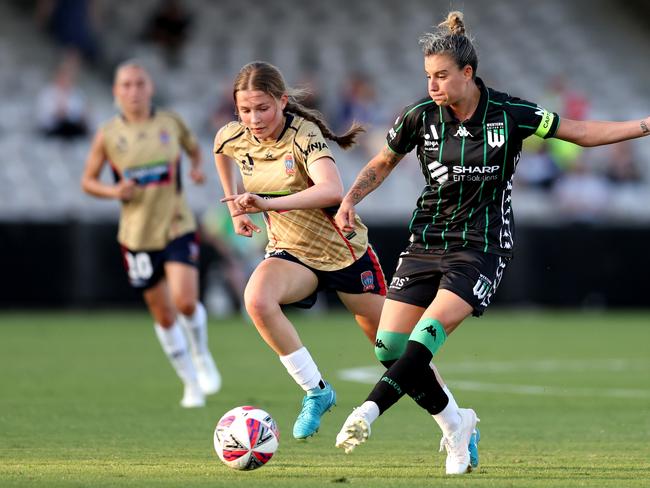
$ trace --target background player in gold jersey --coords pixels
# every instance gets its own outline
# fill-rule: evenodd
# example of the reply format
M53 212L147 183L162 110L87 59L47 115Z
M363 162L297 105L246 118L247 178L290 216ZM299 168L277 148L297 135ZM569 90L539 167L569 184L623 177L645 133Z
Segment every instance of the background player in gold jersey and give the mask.
M183 149L191 158L190 178L197 184L204 181L199 148L195 138L180 118L173 113L152 108L153 84L148 72L136 62L126 62L116 69L113 90L116 103L121 113L108 121L97 131L88 155L82 181L84 191L98 197L119 199L122 205L118 237L131 286L142 290L144 299L155 321L155 331L164 351L184 384L183 407L202 407L205 403L205 395L219 391L221 379L207 345L207 316L204 307L198 300L198 258L199 248L196 237L196 223L181 191L180 159ZM116 184L106 184L100 181L100 173L106 162L110 165L116 180Z
M357 216L355 232L343 233L332 218L342 198L343 186L326 139L333 140L344 149L353 145L362 128L355 124L342 137L332 133L319 112L305 108L296 99L305 93L287 88L279 69L267 63L256 62L243 66L234 83L233 95L240 120L220 128L215 139L215 160L237 234L249 237L260 230L246 214L263 212L269 239L266 258L255 270L248 283L245 293L245 306L261 336L276 353L292 378L306 391L301 410L292 430L295 438L307 438L319 429L321 416L335 404L335 391L323 378L318 367L280 306L286 304L309 307L314 304L316 291L323 289L335 290L370 341L374 342L386 288L383 272L367 238L367 229ZM239 168L246 193L238 194L233 164ZM401 354L401 350L395 353L395 359Z

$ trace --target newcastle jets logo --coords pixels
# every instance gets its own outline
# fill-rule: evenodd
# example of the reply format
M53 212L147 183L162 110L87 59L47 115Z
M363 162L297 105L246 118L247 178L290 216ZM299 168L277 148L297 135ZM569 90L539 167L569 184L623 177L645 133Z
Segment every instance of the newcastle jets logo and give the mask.
M505 142L505 132L504 125L501 121L497 123L488 123L486 126L486 133L487 143L493 148L497 147L501 147Z
M471 133L463 126L461 124L458 129L456 133L453 135L456 137L473 137Z

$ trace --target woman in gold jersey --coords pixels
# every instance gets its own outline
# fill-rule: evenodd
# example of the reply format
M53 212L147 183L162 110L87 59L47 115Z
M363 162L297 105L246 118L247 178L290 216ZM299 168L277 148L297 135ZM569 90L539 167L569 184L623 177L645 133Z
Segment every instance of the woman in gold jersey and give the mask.
M220 389L221 379L208 348L206 311L198 299L198 245L194 218L181 191L180 158L183 150L190 156L191 164L190 178L196 183L203 183L199 145L182 120L172 112L152 108L153 84L147 71L138 62L125 62L117 68L112 91L121 113L108 121L97 131L87 158L82 181L82 190L96 197L118 199L121 203L121 214L118 237L130 283L134 288L142 290L144 299L155 322L155 331L165 353L184 384L183 407L202 407L205 403L205 395L215 393ZM107 184L100 180L100 172L107 162L111 168L117 183Z
M370 341L374 343L386 289L383 272L367 238L367 229L357 216L355 232L344 233L332 220L343 194L343 185L326 140L334 141L344 149L352 146L363 128L355 124L342 136L332 133L319 112L305 108L298 101L305 93L287 88L281 73L276 67L264 62L254 62L242 67L234 83L233 95L239 119L221 128L215 139L215 160L231 214L236 233L249 237L260 231L247 214L263 212L269 240L265 260L256 268L247 285L244 298L246 308L261 336L277 354L290 375L305 392L301 411L293 427L293 436L299 439L311 436L318 430L322 415L335 404L336 396L330 384L325 381L309 352L303 345L294 327L283 312L281 305L313 306L317 290L334 290ZM234 164L239 168L245 192L238 195ZM382 351L387 348L383 343L376 346Z

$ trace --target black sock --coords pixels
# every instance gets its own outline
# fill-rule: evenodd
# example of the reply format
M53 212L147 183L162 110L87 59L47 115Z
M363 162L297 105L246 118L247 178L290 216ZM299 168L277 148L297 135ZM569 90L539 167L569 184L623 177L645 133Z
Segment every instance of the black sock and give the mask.
M381 414L389 408L405 394L409 394L420 406L432 414L436 414L445 408L448 402L448 398L435 376L429 365L432 355L426 347L418 342L408 341L405 352L398 360L381 362L389 369L375 386L366 400L375 402L378 406Z

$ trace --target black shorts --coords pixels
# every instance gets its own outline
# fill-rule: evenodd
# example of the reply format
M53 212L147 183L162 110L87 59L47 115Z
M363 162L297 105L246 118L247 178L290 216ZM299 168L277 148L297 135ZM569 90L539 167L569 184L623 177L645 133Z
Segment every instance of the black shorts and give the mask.
M473 307L473 316L480 316L490 303L491 299L499 284L510 258L471 249L461 249L457 250L438 251L418 253L408 250L401 254L386 297L393 300L426 308L431 304L439 289L446 289L459 296Z
M179 262L198 267L199 259L199 249L198 238L196 232L191 232L175 239L168 243L164 249L153 251L133 251L121 245L123 263L132 287L145 290L154 286L164 277L164 263L169 262Z
M317 276L318 284L316 291L307 297L290 305L300 308L310 308L316 303L318 290L332 290L352 294L371 293L386 296L386 284L384 275L378 259L371 246L369 246L363 256L346 268L333 271L324 271L313 268L303 263L296 257L284 250L276 251L267 255L264 259L273 258L279 258L300 264L310 270Z

